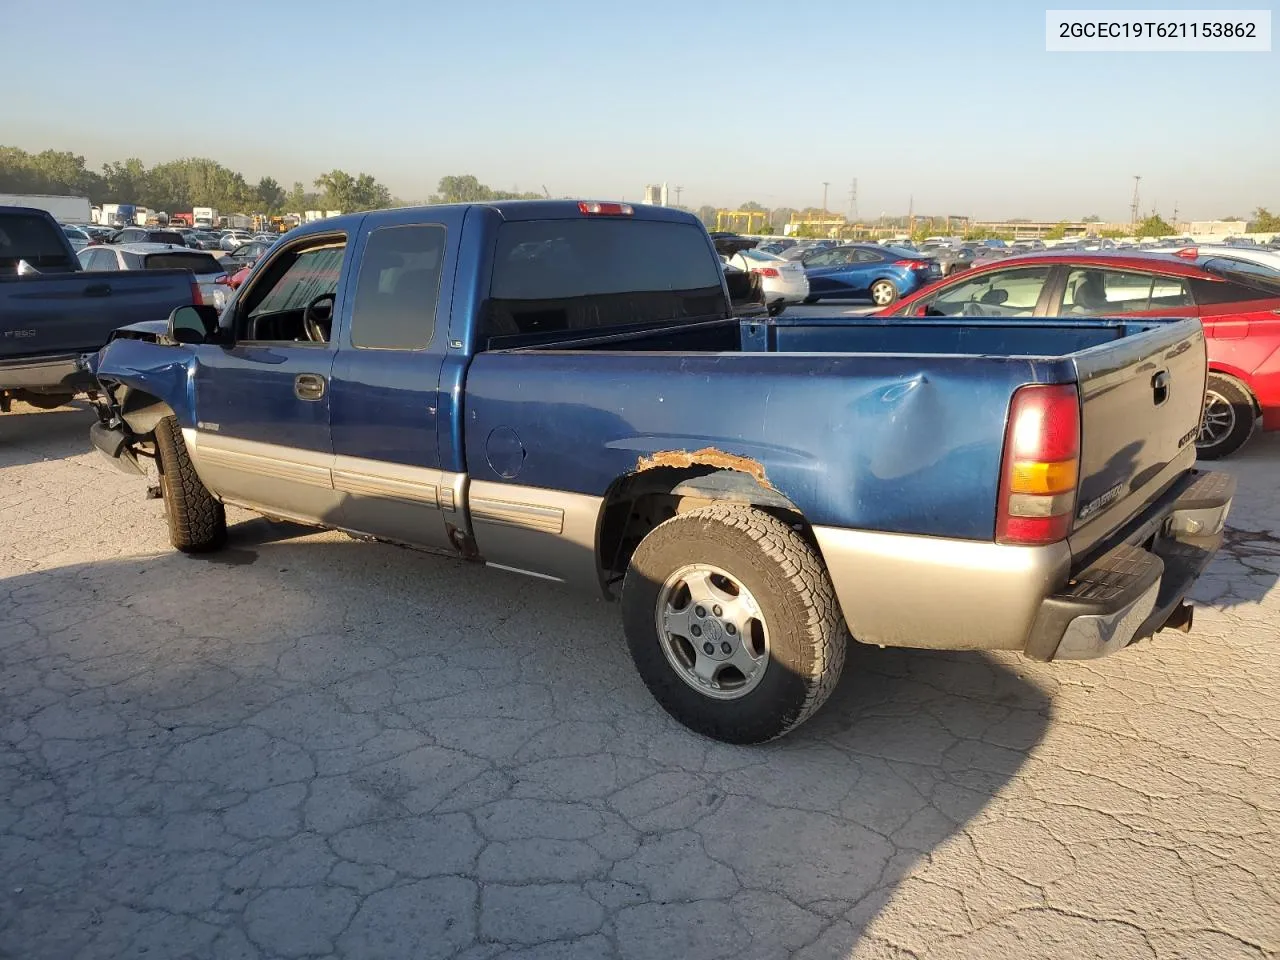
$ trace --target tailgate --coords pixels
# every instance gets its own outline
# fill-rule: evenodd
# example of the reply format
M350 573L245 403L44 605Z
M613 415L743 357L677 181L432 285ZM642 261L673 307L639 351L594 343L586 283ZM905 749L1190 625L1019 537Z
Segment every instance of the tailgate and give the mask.
M136 320L165 319L173 308L191 302L192 276L184 270L155 271L79 272L25 277L0 283L0 360L87 352L100 348L114 329Z
M1134 334L1077 354L1075 362L1082 404L1080 478L1075 521L1069 545L1078 556L1129 519L1195 462L1195 440L1202 414L1206 369L1206 345L1199 320L1155 321L1148 330L1138 323Z

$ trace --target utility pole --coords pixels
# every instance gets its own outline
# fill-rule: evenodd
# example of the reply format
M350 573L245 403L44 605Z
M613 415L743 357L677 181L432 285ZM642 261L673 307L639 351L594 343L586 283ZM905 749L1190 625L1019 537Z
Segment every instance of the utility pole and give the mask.
M1172 224L1176 230L1177 229L1178 213L1179 212L1178 205L1178 201L1175 200L1173 208L1172 220Z
M908 225L908 235L914 235L914 224L915 220L914 215L914 198L912 193L909 198Z
M681 200L681 195L683 187L678 185L675 187L676 201L676 206L680 208Z
M850 203L849 210L849 221L852 223L857 221L857 180L855 177L851 182L849 199Z
M1139 188L1140 180L1142 179L1140 175L1133 175L1134 185L1134 189L1131 204L1131 225L1137 225L1139 217L1139 207L1140 201Z
M824 181L823 184L822 217L825 221L827 213L828 195L829 182Z

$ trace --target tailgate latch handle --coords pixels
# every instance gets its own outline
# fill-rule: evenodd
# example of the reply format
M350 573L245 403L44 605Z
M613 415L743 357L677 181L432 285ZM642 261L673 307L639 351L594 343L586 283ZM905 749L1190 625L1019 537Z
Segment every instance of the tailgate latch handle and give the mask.
M1151 382L1154 405L1159 406L1163 404L1167 401L1169 394L1169 390L1170 376L1167 370L1162 370L1153 375Z

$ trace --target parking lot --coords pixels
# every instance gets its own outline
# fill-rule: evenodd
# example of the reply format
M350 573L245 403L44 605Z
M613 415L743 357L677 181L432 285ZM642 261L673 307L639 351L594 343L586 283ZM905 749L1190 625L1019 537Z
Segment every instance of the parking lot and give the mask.
M201 560L169 550L159 503L87 447L88 410L37 411L20 405L0 425L0 958L212 957L719 958L1239 958L1280 951L1280 500L1280 435L1261 436L1223 465L1241 480L1228 543L1194 593L1200 604L1192 634L1167 633L1104 661L1042 665L1003 655L853 649L839 690L816 718L776 745L743 749L703 740L668 719L644 689L627 656L615 608L542 582L233 513L231 550Z

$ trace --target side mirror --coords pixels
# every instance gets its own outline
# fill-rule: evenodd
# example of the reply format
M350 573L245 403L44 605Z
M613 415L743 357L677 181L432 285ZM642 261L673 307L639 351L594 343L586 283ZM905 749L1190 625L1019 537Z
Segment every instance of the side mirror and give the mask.
M174 309L169 316L167 332L170 340L176 343L199 344L207 342L215 337L218 327L218 312L213 306L203 304L182 306Z

